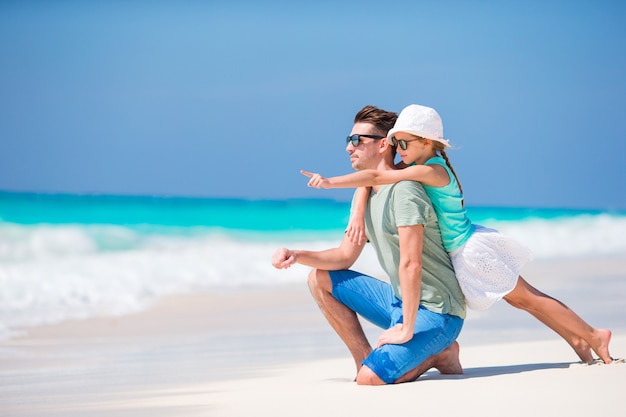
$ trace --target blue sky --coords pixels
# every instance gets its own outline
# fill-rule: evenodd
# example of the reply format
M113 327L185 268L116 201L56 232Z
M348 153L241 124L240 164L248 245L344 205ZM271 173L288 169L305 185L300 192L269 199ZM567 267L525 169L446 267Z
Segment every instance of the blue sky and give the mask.
M370 103L396 112L412 102L437 108L443 119L445 133L455 148L449 155L465 189L467 205L578 208L626 209L626 187L622 158L626 150L626 3L617 1L545 1L318 2L304 5L279 2L156 2L0 1L0 190L14 191L262 198L350 198L349 190L309 190L300 169L320 172L328 176L351 171L344 142L354 115L363 106Z

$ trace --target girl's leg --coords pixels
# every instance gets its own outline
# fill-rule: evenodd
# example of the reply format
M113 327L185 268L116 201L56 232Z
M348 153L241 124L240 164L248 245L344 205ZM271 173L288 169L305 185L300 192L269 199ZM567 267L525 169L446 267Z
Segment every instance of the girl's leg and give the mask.
M573 311L559 301L541 292L530 285L520 276L514 290L503 298L511 305L528 312L544 324L553 330L567 341L582 361L589 362L593 360L591 349L607 364L611 362L608 347L612 333L607 329L595 329L589 325Z

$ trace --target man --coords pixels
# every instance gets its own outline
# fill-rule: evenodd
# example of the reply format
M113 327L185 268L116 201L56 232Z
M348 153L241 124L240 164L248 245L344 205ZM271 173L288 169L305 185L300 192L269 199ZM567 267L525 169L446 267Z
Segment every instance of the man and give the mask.
M435 213L421 185L412 181L404 181L396 184L372 187L365 215L367 237L374 246L380 262L390 279L390 284L348 269L352 266L362 251L364 243L354 245L346 235L339 247L317 252L302 250L277 249L271 263L280 270L296 263L314 267L309 276L309 287L322 312L349 349L357 366L357 384L376 385L413 381L433 366L443 373L463 373L458 358L458 344L455 340L461 329L465 315L465 303L449 258L443 247ZM357 113L346 148L354 170L369 169L385 170L394 169L395 150L384 138L395 122L397 115L369 105ZM386 330L381 335L375 348L370 345L357 318L357 314Z

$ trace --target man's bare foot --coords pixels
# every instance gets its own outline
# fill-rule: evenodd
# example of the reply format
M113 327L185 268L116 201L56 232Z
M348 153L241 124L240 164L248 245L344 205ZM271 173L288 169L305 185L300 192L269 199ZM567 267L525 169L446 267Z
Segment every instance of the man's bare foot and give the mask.
M435 357L435 362L433 366L434 368L438 369L441 374L463 374L463 370L459 359L460 345L455 341L447 348L442 352Z

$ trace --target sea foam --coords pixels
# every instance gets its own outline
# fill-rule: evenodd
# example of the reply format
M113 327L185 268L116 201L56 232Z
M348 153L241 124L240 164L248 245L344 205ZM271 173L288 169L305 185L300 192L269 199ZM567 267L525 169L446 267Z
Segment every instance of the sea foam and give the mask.
M0 338L13 335L27 327L89 317L121 315L143 310L161 296L227 288L280 285L288 283L305 284L308 268L297 265L287 270L278 270L271 267L270 259L275 249L282 246L315 250L336 246L343 237L343 227L307 228L300 224L290 228L253 230L197 225L47 223L39 222L29 224L6 221L0 223ZM502 216L507 220L496 220L498 216L478 216L478 223L497 229L527 245L539 259L613 255L626 256L626 214L602 213L580 213L562 216ZM382 277L382 273L372 249L368 247L355 268ZM318 216L337 216L336 207L329 214L318 209L314 213ZM277 217L283 215L272 208L271 212Z

